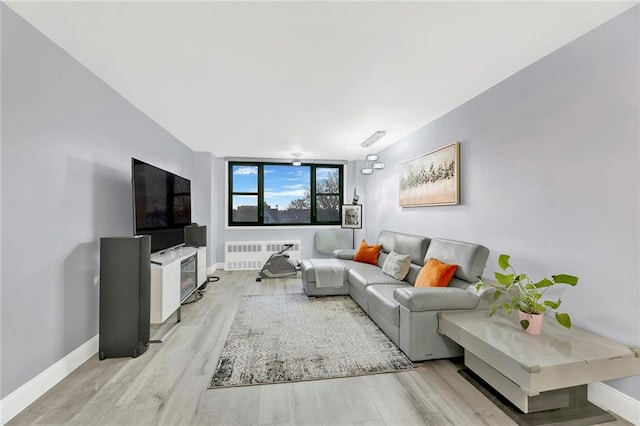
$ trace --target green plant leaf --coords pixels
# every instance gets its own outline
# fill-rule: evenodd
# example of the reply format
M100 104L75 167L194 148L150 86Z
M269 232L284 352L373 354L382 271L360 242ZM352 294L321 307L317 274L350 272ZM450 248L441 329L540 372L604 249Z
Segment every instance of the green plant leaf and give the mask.
M542 305L538 303L535 303L533 308L532 313L536 313L541 314L545 312L546 312L546 308Z
M524 319L520 321L520 323L521 327L526 330L529 326L529 321L525 319Z
M549 278L544 278L537 282L533 283L526 274L517 274L510 264L510 256L502 253L498 258L498 264L503 272L494 272L495 279L485 283L479 275L476 287L477 291L483 286L489 286L496 290L493 296L491 316L500 308L509 314L517 310L537 314L542 314L549 310L557 310L561 304L561 300L543 300L543 296L547 288L557 284L577 285L578 277L566 274L553 275ZM558 323L567 328L571 328L571 321L569 315L565 313L556 313L556 319ZM526 329L529 325L529 321L523 320L521 326ZM503 296L509 296L510 300L506 303Z
M568 329L572 326L571 320L569 314L565 313L556 313L555 316L557 322L561 325Z
M493 305L489 315L490 317L494 315L496 312L498 308L498 305Z
M558 299L557 303L549 300L545 300L543 304L555 310L558 309L561 303L561 299Z
M510 256L505 254L501 254L498 259L498 264L503 271L510 267L509 261L510 257Z
M542 280L534 284L535 287L538 288L543 288L552 286L554 283L550 280L546 278L543 278Z
M523 282L526 278L527 280L527 275L525 274L520 274L515 277L514 282Z
M561 274L557 275L552 275L552 278L556 284L567 284L572 286L576 286L578 282L579 278L575 276L571 275L563 274Z
M497 282L505 286L509 286L513 283L514 275L514 274L505 275L497 272L494 273Z

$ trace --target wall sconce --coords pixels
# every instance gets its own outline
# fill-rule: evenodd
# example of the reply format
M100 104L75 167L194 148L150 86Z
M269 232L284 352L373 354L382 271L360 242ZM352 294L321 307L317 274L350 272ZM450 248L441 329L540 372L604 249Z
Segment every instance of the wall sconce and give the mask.
M368 168L362 168L361 170L361 174L366 175L368 175L373 174L373 170L374 169L366 167Z

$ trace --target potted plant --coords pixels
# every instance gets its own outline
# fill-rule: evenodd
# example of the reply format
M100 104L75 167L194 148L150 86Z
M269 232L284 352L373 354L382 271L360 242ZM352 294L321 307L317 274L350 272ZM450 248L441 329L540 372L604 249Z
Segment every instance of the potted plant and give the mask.
M566 274L552 275L551 279L545 278L535 283L530 280L526 274L517 274L514 268L509 264L510 256L502 253L498 259L498 265L504 273L494 272L496 282L484 281L480 277L475 289L488 285L496 290L493 296L493 304L490 316L494 315L499 307L509 314L516 310L520 312L520 325L527 332L533 334L539 334L544 313L549 309L556 311L555 318L559 324L569 329L572 325L569 314L557 312L561 304L560 297L556 301L544 299L544 295L548 289L557 284L564 284L574 286L578 284L578 277ZM502 296L507 295L506 301Z

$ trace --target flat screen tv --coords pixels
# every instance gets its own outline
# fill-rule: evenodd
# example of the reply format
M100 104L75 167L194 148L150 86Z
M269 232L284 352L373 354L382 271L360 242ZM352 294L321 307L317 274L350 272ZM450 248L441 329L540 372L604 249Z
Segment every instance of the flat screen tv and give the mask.
M184 244L184 227L191 224L191 203L190 180L174 174L134 158L132 158L132 180L133 202L134 235L151 235L151 251L156 252Z

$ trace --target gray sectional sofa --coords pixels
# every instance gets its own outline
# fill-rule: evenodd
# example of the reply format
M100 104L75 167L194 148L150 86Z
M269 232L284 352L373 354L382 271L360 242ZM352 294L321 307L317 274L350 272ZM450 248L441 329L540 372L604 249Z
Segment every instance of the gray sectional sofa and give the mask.
M482 275L489 253L488 249L481 245L466 242L420 236L387 231L381 231L376 244L382 244L377 266L353 261L355 250L338 250L333 254L345 268L344 283L337 283L335 288L317 288L315 271L309 260L301 263L303 287L308 296L323 296L335 294L348 294L370 317L387 336L413 361L454 357L462 354L462 348L445 336L438 334L438 312L449 310L468 310L486 308L490 306L489 294L474 289L477 277ZM430 257L445 263L459 265L449 287L421 288L413 287L420 270ZM401 282L382 272L382 266L391 251L411 256L410 271Z

